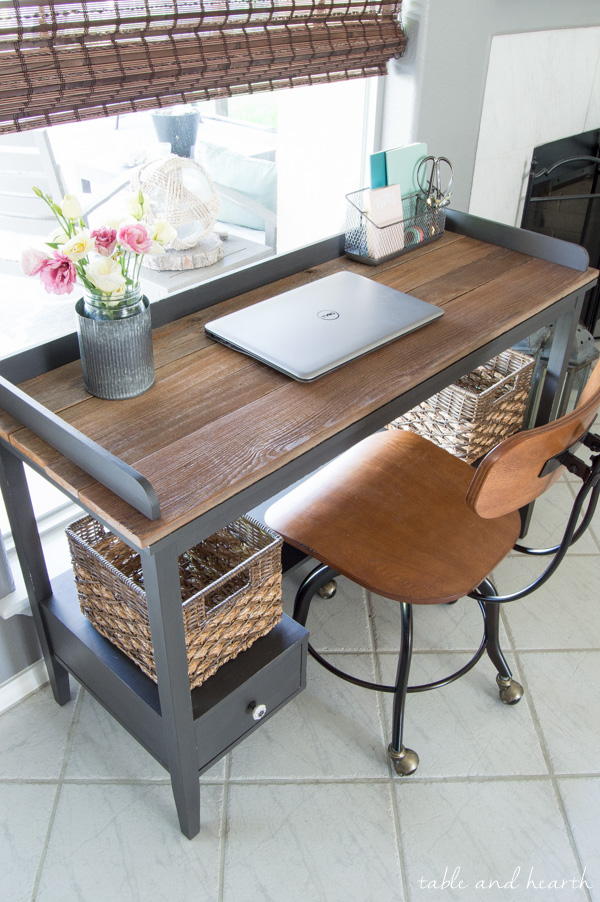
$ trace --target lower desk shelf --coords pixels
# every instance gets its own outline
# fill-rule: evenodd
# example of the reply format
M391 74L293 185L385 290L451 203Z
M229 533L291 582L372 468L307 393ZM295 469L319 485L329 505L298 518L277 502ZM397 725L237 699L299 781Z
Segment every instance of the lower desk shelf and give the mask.
M282 620L270 633L259 639L247 650L225 664L203 684L192 691L192 706L194 719L199 773L208 768L240 741L256 729L305 687L308 631L284 614ZM72 574L68 572L53 580L53 595L42 606L42 614L50 646L57 660L168 770L163 735L158 688L130 659L98 633L80 611ZM258 704L266 707L266 714L258 721L253 719L253 710Z

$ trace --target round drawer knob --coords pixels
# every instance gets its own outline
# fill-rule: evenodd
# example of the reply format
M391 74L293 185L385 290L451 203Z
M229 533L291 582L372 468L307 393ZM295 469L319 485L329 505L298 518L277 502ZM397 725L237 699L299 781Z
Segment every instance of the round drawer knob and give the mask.
M257 721L261 720L265 715L267 711L266 705L262 704L256 704L255 702L251 702L249 706L250 710L251 710L253 719Z

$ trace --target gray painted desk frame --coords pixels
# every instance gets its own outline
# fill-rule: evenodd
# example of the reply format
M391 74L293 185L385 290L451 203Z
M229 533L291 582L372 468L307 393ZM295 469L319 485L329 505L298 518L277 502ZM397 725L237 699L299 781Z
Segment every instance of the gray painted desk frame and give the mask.
M137 547L123 535L119 536L141 555L157 674L156 685L90 626L79 612L70 572L50 582L27 486L22 457L14 447L0 440L0 482L55 700L62 705L70 699L69 672L169 771L181 831L191 839L200 830L200 795L198 775L263 722L252 722L252 702L267 699L268 718L305 687L307 632L285 616L281 624L242 655L222 667L207 683L190 693L180 598L177 556L230 521L257 506L357 442L548 322L556 322L556 331L541 398L538 423L554 417L557 387L562 384L583 298L588 284L490 342L484 340L478 349L244 490L147 548ZM57 428L56 446L67 456L83 464L81 434L34 407L13 385L77 357L73 336L44 348L8 359L1 364L0 402L22 423L45 430L46 441ZM447 229L582 271L588 266L586 252L570 244L450 211ZM203 284L203 307L341 255L341 236L272 260L216 281L209 292ZM119 461L91 442L84 455L90 455L96 479L107 469L110 486L121 495L119 479L138 481L139 474L125 473ZM170 300L170 313L158 303L152 317L156 326L200 308L191 291ZM47 480L52 480L27 459Z

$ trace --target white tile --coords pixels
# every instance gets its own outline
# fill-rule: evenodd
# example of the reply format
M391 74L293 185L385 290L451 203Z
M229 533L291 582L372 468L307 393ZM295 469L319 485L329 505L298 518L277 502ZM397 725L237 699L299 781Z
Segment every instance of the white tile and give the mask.
M358 585L343 577L336 579L337 587L336 595L329 599L323 599L316 592L313 597L306 626L311 634L311 642L318 651L371 651L371 644L365 591ZM284 580L284 610L291 616L296 591L301 581L313 567L304 564L302 568L296 571Z
M225 859L223 902L261 902L265 900L294 902L403 902L403 895L389 784L368 784L282 785L232 785L229 790L228 835Z
M503 614L511 634L516 649L567 649L600 648L600 606L598 599L600 569L598 556L581 556L571 553L548 581L529 596L503 606ZM502 577L497 581L501 590L512 590L529 584L540 571L540 562L513 556L502 564L501 571Z
M102 706L86 693L83 699L77 723L73 735L72 745L65 773L66 778L93 779L169 780L169 774ZM212 780L224 779L224 761L220 761L199 779Z
M75 710L76 684L71 680L72 700L62 707L56 703L49 686L44 687L0 716L0 775L7 779L54 779L59 776L68 740L69 730Z
M401 829L401 838L407 875L410 902L423 899L474 900L530 900L536 898L547 900L580 900L584 897L579 889L534 889L529 882L549 884L553 879L560 883L580 876L578 867L551 783L547 781L513 781L421 784L404 780L395 786ZM442 887L443 878L454 881L453 887ZM513 885L500 889L490 883L495 880L503 887L509 882Z
M7 902L29 902L31 897L48 827L56 792L56 785L0 784L0 879L0 897Z
M521 653L519 657L524 674L530 689L532 702L546 741L553 769L557 774L565 773L600 774L600 744L598 740L598 725L600 721L600 696L597 689L600 666L600 651L583 652L571 651L567 652L555 652Z
M341 779L387 776L386 742L382 732L376 693L349 683L331 674L309 657L307 687L300 695L231 752L231 779L257 779L273 777L279 779ZM329 655L334 665L366 680L374 680L371 655Z
M121 779L166 779L168 775L164 768L135 740L124 729L104 708L86 692L82 700L77 724L74 729L72 745L65 773L65 778L104 779L114 778Z
M564 803L570 828L573 834L582 865L586 870L584 878L591 889L590 896L596 902L600 899L600 844L598 840L598 812L600 808L600 778L579 778L577 779L563 779L558 781L559 790Z
M476 601L465 597L454 604L430 605L415 605L413 609L413 620L414 626L413 647L414 651L447 650L462 650L475 652L479 646L483 633L483 621L481 611ZM373 628L375 639L375 646L378 651L397 652L400 646L400 607L398 603L380 596L371 595L371 604ZM508 648L508 638L501 626L501 643Z
M77 900L100 902L214 902L217 898L220 851L220 828L223 790L221 786L204 786L201 795L201 832L192 842L180 833L170 787L157 785L63 785L36 902L71 902Z
M473 670L447 686L408 695L405 712L404 744L419 754L420 762L417 773L419 777L449 777L547 774L547 769L526 696L518 704L507 706L499 700L495 669L487 658L482 658ZM415 685L438 679L450 674L467 662L469 656L414 654L409 683ZM391 655L381 655L384 682L394 682L395 662ZM391 732L392 694L385 697L387 733ZM507 655L507 660L516 679L520 677L511 657Z

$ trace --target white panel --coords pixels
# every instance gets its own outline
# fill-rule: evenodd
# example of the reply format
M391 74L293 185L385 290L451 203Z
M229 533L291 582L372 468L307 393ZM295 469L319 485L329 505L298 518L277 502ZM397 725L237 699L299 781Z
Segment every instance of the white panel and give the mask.
M600 26L493 36L492 41L469 211L473 213L511 224L519 224L524 186L522 159L530 161L532 150L535 146L600 127Z

